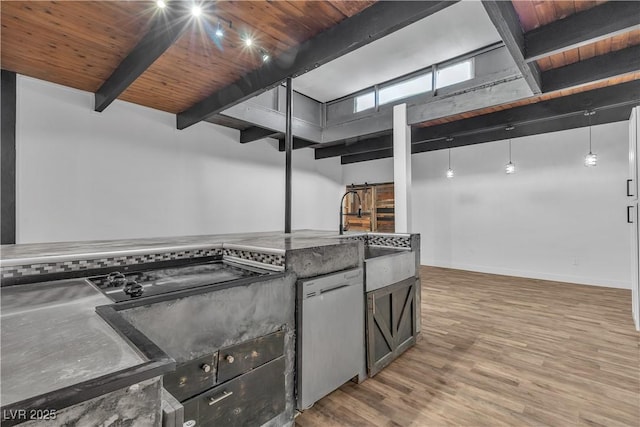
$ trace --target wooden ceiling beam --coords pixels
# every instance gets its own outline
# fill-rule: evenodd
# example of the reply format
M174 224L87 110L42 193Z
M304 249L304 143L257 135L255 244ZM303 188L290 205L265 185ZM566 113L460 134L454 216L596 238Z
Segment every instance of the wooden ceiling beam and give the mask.
M529 121L543 120L550 117L570 114L576 111L604 107L640 98L640 80L629 82L579 93L549 100L512 108L433 126L412 128L412 142L440 139L476 132L480 129L490 129L497 128L501 129L508 125L516 125Z
M593 57L582 61L546 71L542 73L542 87L545 92L549 92L577 86L640 70L640 45L636 45L628 48Z
M292 148L295 150L312 146L316 144L316 143L295 137L293 137L293 144ZM285 139L283 133L276 136L279 142L279 151L284 153L285 149Z
M513 108L457 121L423 128L412 128L412 153L431 151L498 140L507 138L531 135L585 126L586 121L583 114L585 110L594 110L598 112L594 117L593 124L607 123L627 119L631 109L640 97L640 79L629 82L541 102ZM341 163L346 164L389 157L393 156L392 142L388 144L370 145L368 151L365 145L347 148L343 146L337 146L330 154L342 156ZM506 129L513 126L513 130ZM330 147L315 150L324 150Z
M288 77L295 77L396 31L408 25L433 14L457 2L457 1L384 1L378 2L351 17L344 20L307 41L286 51L258 69L248 73L234 83L214 93L177 115L177 129L184 129L217 113L257 95L279 84Z
M341 157L341 164L349 164L367 161L388 158L393 157L393 148L389 149L385 149L367 152L355 154L345 155Z
M187 28L190 20L188 11L178 2L170 2L164 10L160 10L154 16L150 28L140 41L122 61L111 75L101 86L95 94L95 111L102 112L160 57L166 50L174 44Z
M454 138L451 142L444 139L433 141L417 143L412 145L412 154L490 142L565 130L589 126L589 122L583 111L576 111L567 115L551 117L544 120L528 122L515 126L510 130L504 127ZM591 118L591 125L597 125L627 120L635 103L624 103L620 105L606 107L596 110L596 114Z
M542 92L540 71L536 63L528 63L525 59L525 37L517 14L511 1L491 0L482 0L482 3L488 15L499 34L512 57L534 95Z
M359 141L351 143L343 143L326 147L320 147L315 150L315 159L320 159L345 155L350 154L357 154L392 147L393 143L392 135L389 132L389 134L363 139Z
M452 140L441 139L437 140L412 144L412 154L446 149L489 142L564 130L588 126L589 122L581 110L568 115L553 117L546 120L525 123L508 130L504 128L494 129L484 132L457 137ZM591 124L596 125L627 120L634 105L632 102L620 105L607 107L600 110L593 116ZM345 155L341 157L341 164L348 164L366 161L393 157L393 148L379 150L351 155Z
M273 137L282 133L277 131L257 126L254 126L244 130L241 130L240 137L240 143L247 143L260 140L269 137Z
M640 27L640 3L634 1L611 1L584 11L575 14L532 30L524 34L525 60L530 62L565 51L583 46L627 32Z

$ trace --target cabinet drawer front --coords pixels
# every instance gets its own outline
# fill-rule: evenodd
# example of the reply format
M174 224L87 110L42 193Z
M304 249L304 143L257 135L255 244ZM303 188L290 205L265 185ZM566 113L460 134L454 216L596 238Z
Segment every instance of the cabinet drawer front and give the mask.
M186 423L191 420L196 421L195 426L222 426L226 427L241 426L260 426L285 410L285 379L284 375L285 363L283 356L262 366L184 402L184 422Z
M169 392L179 401L183 401L207 390L215 385L216 373L216 367L218 356L217 352L178 365L175 371L165 374L163 380L163 386Z
M218 383L224 382L239 375L264 364L274 359L283 355L284 347L284 331L279 331L274 333L220 350L218 358Z

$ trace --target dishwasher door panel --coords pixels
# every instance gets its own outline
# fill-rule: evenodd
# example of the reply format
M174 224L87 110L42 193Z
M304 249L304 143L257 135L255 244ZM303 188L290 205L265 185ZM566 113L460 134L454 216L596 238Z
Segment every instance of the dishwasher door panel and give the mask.
M364 294L362 269L356 269L306 281L299 282L301 294L300 298L298 380L298 409L308 409L318 400L338 388L343 384L361 373L365 362L364 314Z

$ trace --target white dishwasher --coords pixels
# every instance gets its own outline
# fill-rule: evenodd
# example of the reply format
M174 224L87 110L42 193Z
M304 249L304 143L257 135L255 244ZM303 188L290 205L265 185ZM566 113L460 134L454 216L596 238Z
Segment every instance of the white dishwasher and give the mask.
M355 376L362 375L366 370L365 360L364 301L363 276L362 269L358 268L304 280L298 282L297 401L298 410L307 409L320 399L335 390Z

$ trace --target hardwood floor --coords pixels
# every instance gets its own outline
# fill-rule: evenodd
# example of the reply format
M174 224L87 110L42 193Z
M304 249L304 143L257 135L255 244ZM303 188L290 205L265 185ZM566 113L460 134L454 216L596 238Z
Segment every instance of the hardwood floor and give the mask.
M640 334L635 331L631 317L631 291L493 275L422 266L422 334L417 344L375 377L359 385L349 383L318 402L296 419L297 426L448 426L640 426Z

